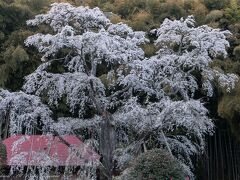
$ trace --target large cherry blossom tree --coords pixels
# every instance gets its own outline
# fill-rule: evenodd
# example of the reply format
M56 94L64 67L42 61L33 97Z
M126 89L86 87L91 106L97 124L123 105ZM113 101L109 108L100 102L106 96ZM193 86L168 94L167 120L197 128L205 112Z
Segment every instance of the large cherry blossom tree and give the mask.
M29 26L34 26L42 24L49 25L53 29L53 34L41 34L39 33L29 37L25 42L27 46L34 46L42 55L43 64L33 73L26 77L26 82L23 88L26 93L45 97L49 106L57 108L62 101L68 105L70 111L75 119L63 117L58 117L58 123L53 127L63 127L60 123L70 124L75 121L81 122L77 129L82 129L84 125L92 125L90 126L85 126L85 129L93 129L94 138L89 138L88 142L98 149L103 158L102 162L105 173L108 179L111 179L113 168L113 155L116 142L114 124L114 120L112 114L115 110L127 96L122 99L122 94L127 93L129 88L123 86L119 83L123 75L127 73L128 66L131 62L144 59L144 51L138 46L147 41L144 32L136 32L126 25L122 23L116 24L112 24L98 8L92 9L84 7L74 7L69 4L61 3L63 4L53 4L51 10L46 14L38 15L34 19L27 22ZM60 128L54 128L61 135ZM60 70L56 70L56 66L63 68ZM73 133L72 130L67 133Z
M31 74L26 77L26 81L23 87L24 92L12 93L2 90L0 94L0 114L5 117L7 113L10 118L10 124L14 124L11 133L23 132L18 127L38 126L37 119L42 122L42 132L56 133L60 136L66 134L79 134L87 144L98 150L103 158L102 162L105 178L111 179L114 167L122 171L128 167L130 161L141 152L153 148L167 148L169 155L179 160L184 168L186 175L193 176L192 172L193 166L191 158L204 150L204 138L206 134L213 133L214 125L208 115L208 111L197 94L212 96L214 92L214 84L217 83L228 91L232 89L238 78L232 74L225 74L210 66L215 57L226 57L228 44L226 37L229 33L205 26L195 27L195 22L192 15L185 19L171 21L167 18L159 28L152 31L157 37L155 44L159 50L156 55L146 59L140 45L148 42L144 32L135 32L124 23L112 24L98 8L91 9L87 7L74 7L68 3L53 4L48 13L38 15L26 23L30 26L38 26L43 24L51 27L51 33L47 34L38 33L28 38L24 43L30 47L34 47L42 56L43 63ZM55 115L51 110L55 111L65 104L69 110L68 117ZM34 133L34 128L26 133ZM17 103L14 107L11 102Z

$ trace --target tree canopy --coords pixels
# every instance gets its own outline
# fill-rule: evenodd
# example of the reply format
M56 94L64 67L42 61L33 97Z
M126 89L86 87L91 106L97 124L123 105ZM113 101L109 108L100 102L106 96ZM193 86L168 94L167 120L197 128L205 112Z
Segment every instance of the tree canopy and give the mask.
M195 158L204 152L205 144L205 137L214 133L214 114L230 120L230 124L235 124L238 116L239 74L239 37L238 12L239 6L236 0L225 0L217 4L216 0L176 1L167 0L159 1L119 0L105 1L99 0L73 1L51 4L50 10L46 10L50 2L46 0L36 1L13 0L13 1L0 1L0 48L1 52L0 59L0 86L4 88L0 92L1 139L16 134L52 134L58 136L73 134L82 138L86 144L101 154L102 158L100 171L105 171L104 177L110 179L114 176L124 177L119 175L129 171L133 162L155 149L164 150L170 158L179 165L183 176L195 177ZM74 6L74 4L91 6Z

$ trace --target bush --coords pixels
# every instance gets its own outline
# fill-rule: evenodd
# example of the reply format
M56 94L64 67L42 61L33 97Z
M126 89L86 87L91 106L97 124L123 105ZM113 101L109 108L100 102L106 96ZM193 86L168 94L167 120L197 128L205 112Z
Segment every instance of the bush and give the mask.
M240 44L238 47L237 45L234 49L233 54L235 57L235 58L239 60L240 58Z
M159 180L168 179L171 177L175 180L183 180L184 176L183 169L180 164L177 160L172 158L170 154L165 150L159 149L154 149L146 152L142 154L134 160L131 172L130 173L130 178L128 179L147 180Z
M159 11L161 10L161 4L159 0L152 0L147 2L147 7L149 11L150 13L151 11L151 13L156 19L159 15Z
M143 50L144 50L145 54L146 57L150 57L154 55L155 55L157 50L155 45L153 44L145 44L141 45L141 46Z
M215 22L221 19L222 18L224 13L222 12L224 11L216 10L212 10L206 17L206 21L207 23L211 22Z
M114 7L113 12L120 15L121 17L126 18L130 15L132 8L133 7L129 7L129 4L127 0L116 0L114 3L114 5L115 9Z
M161 8L161 12L159 14L159 18L158 18L161 23L165 18L176 19L180 19L180 18L185 16L186 14L185 10L183 8L183 4L180 3L176 1L169 0L165 3L162 3Z
M153 20L151 14L145 11L141 11L133 15L132 19L132 23L129 25L132 26L134 30L148 31L149 30L153 27L150 26L153 24Z
M232 7L226 8L224 14L227 20L228 19L231 23L235 23L239 21L240 15L240 9L237 5L237 7Z
M228 5L229 1L230 0L204 0L204 3L208 9L212 10L213 9L220 9L224 8Z
M50 0L15 0L15 3L13 4L16 4L20 6L26 6L28 7L33 11L37 13L43 12L45 11L45 7L46 9L50 4L51 3Z

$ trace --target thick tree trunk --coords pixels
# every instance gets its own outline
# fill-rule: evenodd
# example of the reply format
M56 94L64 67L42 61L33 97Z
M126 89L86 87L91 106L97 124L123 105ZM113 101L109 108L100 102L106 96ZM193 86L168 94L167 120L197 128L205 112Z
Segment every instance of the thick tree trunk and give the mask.
M113 153L115 149L115 134L114 123L112 115L108 112L96 97L96 93L94 90L94 86L92 81L90 81L90 85L91 87L89 93L89 95L91 99L95 105L98 112L102 117L103 118L100 126L100 149L101 161L102 165L100 168L100 180L112 180L113 169L114 165L113 160ZM90 71L88 70L88 75L90 76ZM85 62L85 66L87 70L87 66Z
M107 114L103 116L103 120L101 123L100 143L100 150L101 158L101 162L103 166L100 170L100 179L103 180L112 180L113 169L114 165L113 160L113 152L115 149L115 131L114 127L113 120L112 116L108 113L105 113Z
M5 123L4 128L2 123L1 125L1 137L2 135L1 140L2 140L6 139L8 136L9 131L8 133L10 122L10 114L11 104L12 104L11 102L8 106L7 111L6 109L6 114L4 118Z

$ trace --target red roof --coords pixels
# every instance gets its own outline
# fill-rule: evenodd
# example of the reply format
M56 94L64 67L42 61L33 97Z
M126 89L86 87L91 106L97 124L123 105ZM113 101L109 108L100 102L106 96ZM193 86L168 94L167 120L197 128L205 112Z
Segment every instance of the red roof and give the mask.
M71 147L67 146L59 137L50 135L15 135L4 140L3 143L5 144L7 152L7 165L17 165L26 166L31 165L38 166L79 166L88 163L98 163L100 156L86 145L78 138L76 136L70 135L60 136L71 145Z

